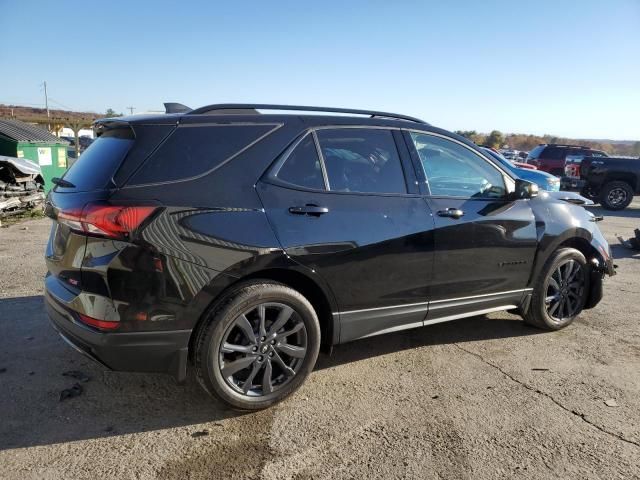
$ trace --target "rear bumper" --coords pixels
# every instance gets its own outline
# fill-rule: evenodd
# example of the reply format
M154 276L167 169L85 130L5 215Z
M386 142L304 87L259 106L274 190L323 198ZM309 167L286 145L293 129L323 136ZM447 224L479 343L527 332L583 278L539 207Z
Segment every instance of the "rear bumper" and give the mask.
M170 373L180 382L186 378L188 347L191 330L114 333L104 333L96 331L78 322L69 309L46 288L45 293L45 307L50 320L55 330L75 349L106 367L117 371Z

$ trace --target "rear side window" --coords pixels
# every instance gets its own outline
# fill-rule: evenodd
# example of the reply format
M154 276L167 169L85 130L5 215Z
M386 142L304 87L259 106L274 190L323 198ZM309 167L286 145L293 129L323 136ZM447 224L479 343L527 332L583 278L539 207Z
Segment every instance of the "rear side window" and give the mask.
M314 189L324 189L325 186L321 167L313 136L311 134L307 134L291 153L285 162L276 174L277 178L285 182L298 186Z
M346 128L344 129L326 129L318 130L317 134L328 177L330 191L377 193L407 193L404 174L393 136L391 131L382 129Z
M556 160L563 159L566 149L555 147L547 147L544 151L540 156L541 157L545 159Z
M65 174L64 179L75 186L74 191L91 191L106 188L111 178L134 143L134 137L130 127L107 130L91 144ZM56 185L56 190L63 189Z
M204 174L218 166L274 129L274 125L206 125L204 126L183 126L178 128L132 177L128 184L142 184L182 180Z

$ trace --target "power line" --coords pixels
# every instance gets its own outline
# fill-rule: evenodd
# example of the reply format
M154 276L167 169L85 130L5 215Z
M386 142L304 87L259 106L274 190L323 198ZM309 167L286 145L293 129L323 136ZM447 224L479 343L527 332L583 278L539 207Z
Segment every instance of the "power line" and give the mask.
M125 107L130 110L130 114L133 115L133 110L136 108L132 106L128 106L130 107Z

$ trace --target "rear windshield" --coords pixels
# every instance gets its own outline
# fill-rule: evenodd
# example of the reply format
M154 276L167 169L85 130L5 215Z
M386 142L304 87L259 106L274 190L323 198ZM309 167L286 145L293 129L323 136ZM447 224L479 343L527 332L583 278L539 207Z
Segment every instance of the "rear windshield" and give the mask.
M133 132L128 127L108 130L99 137L82 153L77 161L67 171L63 178L74 185L73 191L88 191L104 189L128 152L134 142ZM68 189L56 185L56 191Z

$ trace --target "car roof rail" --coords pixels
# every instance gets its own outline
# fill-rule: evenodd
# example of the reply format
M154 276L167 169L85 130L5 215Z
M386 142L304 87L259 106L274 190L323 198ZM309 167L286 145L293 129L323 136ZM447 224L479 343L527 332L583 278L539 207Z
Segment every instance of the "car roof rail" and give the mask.
M216 114L254 114L259 113L258 110L304 111L309 112L322 112L361 115L366 115L372 118L384 118L402 120L429 125L428 123L420 119L410 116L386 112L343 108L337 108L310 106L290 105L254 104L213 104L198 108L187 113L189 115Z
M550 143L545 145L548 145L546 146L563 147L568 147L584 149L592 149L591 147L580 145L565 144L555 143Z

